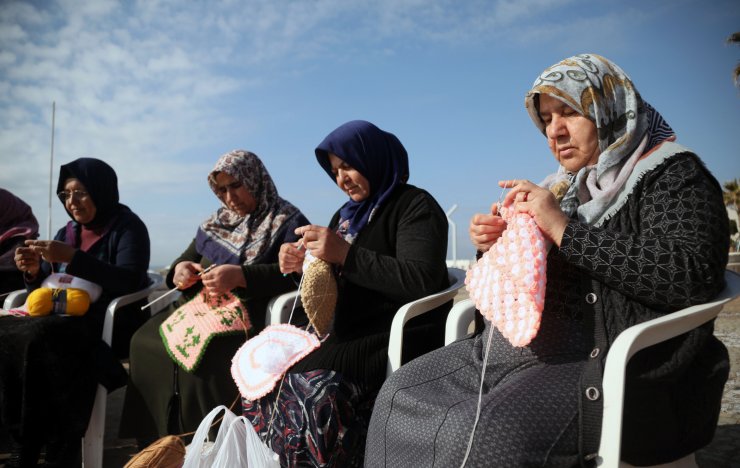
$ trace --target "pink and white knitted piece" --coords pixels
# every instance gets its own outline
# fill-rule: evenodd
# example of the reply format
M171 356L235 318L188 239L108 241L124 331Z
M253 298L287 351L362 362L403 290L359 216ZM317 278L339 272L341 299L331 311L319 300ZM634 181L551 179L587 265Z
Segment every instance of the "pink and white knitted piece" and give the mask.
M507 228L493 245L466 274L466 288L477 309L502 333L513 346L520 347L528 345L538 332L544 303L546 280L546 260L547 248L545 238L533 219L526 213L515 213L510 209L501 209L501 215L507 222Z
M242 396L251 401L258 399L270 392L288 369L294 364L320 346L320 340L313 334L289 324L278 324L268 326L258 335L250 339L240 348L232 359L231 374Z
M251 327L247 311L238 298L229 292L221 294L207 294L205 287L192 299L180 307L160 325L160 335L170 356L186 371L191 372L197 367L206 348L211 339L215 336L240 332L246 333Z

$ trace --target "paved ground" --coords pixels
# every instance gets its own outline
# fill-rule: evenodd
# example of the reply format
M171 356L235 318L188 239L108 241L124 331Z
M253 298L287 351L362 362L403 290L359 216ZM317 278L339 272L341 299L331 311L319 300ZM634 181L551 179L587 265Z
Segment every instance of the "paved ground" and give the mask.
M716 321L715 333L727 346L730 352L732 363L730 378L726 384L719 424L714 440L710 445L697 453L697 462L700 468L740 468L740 298L727 305ZM135 442L129 439L120 439L116 438L124 391L120 389L109 394L108 399L105 440L104 468L121 468L136 451ZM7 456L8 447L6 434L0 430L0 467Z

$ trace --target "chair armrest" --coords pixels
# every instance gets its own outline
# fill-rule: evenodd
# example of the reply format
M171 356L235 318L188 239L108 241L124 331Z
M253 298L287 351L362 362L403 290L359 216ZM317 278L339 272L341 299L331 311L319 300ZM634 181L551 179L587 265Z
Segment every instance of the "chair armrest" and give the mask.
M470 325L475 319L475 305L472 299L466 299L456 303L449 312L446 323L445 336L445 346L467 335Z
M298 307L302 304L299 292L298 290L294 290L275 297L270 300L267 308L265 322L266 326L282 323L287 323L294 306Z
M10 292L4 301L3 305L3 309L7 309L6 310L20 307L24 304L28 295L27 291L25 289L21 289Z
M109 345L112 343L112 336L115 313L119 309L124 306L146 298L164 282L164 278L160 274L153 272L148 272L150 282L148 286L140 290L133 293L118 297L112 300L107 307L104 321L102 337L103 341Z
M687 332L715 318L725 304L740 294L740 276L727 270L725 277L727 285L724 291L712 302L689 307L643 323L632 326L620 333L608 351L603 380L603 413L601 439L597 461L597 466L618 467L620 462L622 419L626 365L631 357L638 351Z
M390 333L388 352L387 376L397 369L401 366L401 357L403 341L403 329L408 320L434 309L453 299L460 288L464 285L465 271L457 268L448 268L448 273L450 285L449 287L437 293L429 295L403 305L396 313L392 322Z

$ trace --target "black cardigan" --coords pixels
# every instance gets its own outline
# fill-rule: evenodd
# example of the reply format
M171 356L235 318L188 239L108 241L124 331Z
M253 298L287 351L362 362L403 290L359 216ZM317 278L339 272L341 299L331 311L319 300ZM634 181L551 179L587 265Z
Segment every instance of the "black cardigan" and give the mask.
M427 192L411 185L403 185L398 187L370 222L358 235L351 246L344 265L337 279L339 295L335 314L334 329L327 340L316 350L294 366L290 372L303 372L315 369L333 370L377 390L385 377L390 326L395 313L403 304L442 290L449 285L445 260L446 256L448 227L446 216L433 197ZM450 303L407 323L405 338L409 346L404 346L404 358L409 359L443 344L444 323ZM335 230L340 215L336 212L329 227Z
M559 250L553 249L551 254L581 270L580 297L574 312L583 317L584 331L593 338L593 347L599 351L592 353L581 379L581 455L596 453L601 427L603 366L610 344L628 327L692 305L708 302L722 290L729 247L728 221L719 184L692 152L674 156L643 176L632 188L625 205L599 228L573 221L568 224ZM628 364L622 442L622 459L630 463L658 464L685 456L710 442L717 423L723 387L728 375L729 365L727 350L713 334L713 321L688 333L637 353ZM588 387L594 387L599 393L590 392L592 399L586 396Z

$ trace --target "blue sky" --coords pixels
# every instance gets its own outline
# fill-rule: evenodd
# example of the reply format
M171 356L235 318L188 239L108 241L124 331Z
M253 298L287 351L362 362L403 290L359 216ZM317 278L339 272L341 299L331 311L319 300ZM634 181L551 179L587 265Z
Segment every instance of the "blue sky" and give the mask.
M487 210L500 193L495 181L511 178L539 180L557 168L545 142L527 116L522 99L542 69L575 53L599 53L616 62L630 75L642 95L659 110L676 131L679 142L694 149L721 182L740 177L740 90L733 85L731 73L740 58L740 47L725 44L726 37L740 29L740 4L735 0L653 0L649 1L553 0L385 0L105 1L5 1L0 2L0 185L29 202L40 221L42 236L47 238L49 164L51 149L52 101L56 104L53 182L55 188L60 165L84 155L109 161L118 174L121 197L148 225L152 242L152 266L168 265L189 244L199 223L219 206L205 179L220 155L235 148L249 149L263 158L282 196L300 207L312 222L323 225L346 199L315 162L313 148L333 129L351 119L365 119L398 136L410 154L411 182L432 192L444 210L459 205L451 217L457 228L457 259L473 257L466 230L471 214ZM52 201L52 233L69 220L55 197Z

